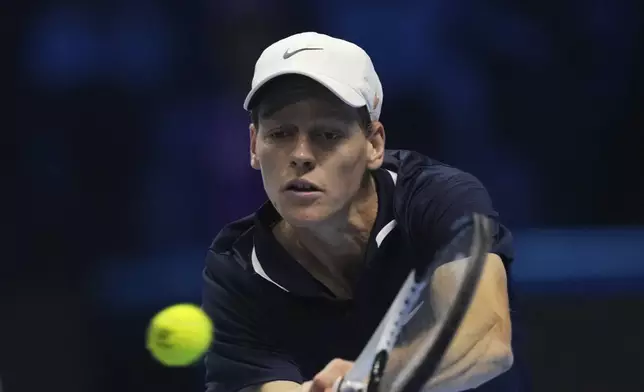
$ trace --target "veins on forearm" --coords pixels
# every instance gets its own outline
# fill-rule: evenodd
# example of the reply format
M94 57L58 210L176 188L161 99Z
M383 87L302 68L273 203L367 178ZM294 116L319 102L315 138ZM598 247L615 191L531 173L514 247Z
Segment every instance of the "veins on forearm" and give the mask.
M454 347L450 346L435 375L428 381L426 391L437 392L452 392L465 390L473 388L495 377L502 372L500 364L497 363L497 357L491 348L498 340L496 333L497 326L493 326L482 338L475 340L471 346L464 350L454 350Z

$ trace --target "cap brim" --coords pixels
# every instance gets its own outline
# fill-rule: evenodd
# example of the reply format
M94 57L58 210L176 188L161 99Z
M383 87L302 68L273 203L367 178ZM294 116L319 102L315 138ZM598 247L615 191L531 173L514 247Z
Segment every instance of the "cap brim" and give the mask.
M291 74L295 74L308 77L323 85L349 106L357 108L367 105L365 98L353 89L345 84L325 75L302 71L303 70L287 69L272 74L257 84L248 94L244 102L244 109L249 111L249 106L256 93L268 82L279 76Z

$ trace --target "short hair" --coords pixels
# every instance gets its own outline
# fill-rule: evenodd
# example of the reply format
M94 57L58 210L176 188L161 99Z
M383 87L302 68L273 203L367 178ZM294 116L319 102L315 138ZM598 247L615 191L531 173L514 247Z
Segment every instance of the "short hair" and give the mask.
M263 115L270 115L278 111L286 106L303 98L318 94L322 96L328 95L332 95L335 99L339 100L332 92L322 85L310 78L301 75L291 74L276 77L268 82L257 91L249 104L251 119L254 126L258 129L260 114L260 108ZM370 134L372 121L366 105L362 107L356 108L360 126L366 134Z

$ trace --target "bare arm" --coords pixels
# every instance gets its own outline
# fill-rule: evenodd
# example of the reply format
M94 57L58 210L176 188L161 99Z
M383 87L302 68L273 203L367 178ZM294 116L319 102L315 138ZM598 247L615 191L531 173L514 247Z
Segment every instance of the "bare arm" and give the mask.
M511 345L511 329L506 272L500 257L495 254L489 254L480 282L470 307L461 325L449 347L435 375L428 384L431 392L455 392L474 388L496 377L506 371L512 366L513 360ZM462 261L454 261L438 268L432 281L431 292L433 306L441 312L446 312L454 293L456 276L462 268Z
M331 392L336 381L347 373L354 363L352 362L340 359L334 359L327 364L319 373L314 376L312 380L306 382L301 385L290 381L274 381L261 385L248 387L239 392Z
M272 381L267 383L259 385L255 385L247 387L238 392L300 392L302 387L300 384L290 381Z

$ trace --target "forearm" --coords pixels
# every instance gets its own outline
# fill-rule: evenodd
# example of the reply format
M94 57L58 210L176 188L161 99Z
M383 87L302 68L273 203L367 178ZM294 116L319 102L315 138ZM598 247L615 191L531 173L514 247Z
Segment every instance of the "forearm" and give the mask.
M475 388L507 371L512 366L513 360L512 351L504 339L500 339L500 325L495 325L483 337L472 341L462 337L459 341L455 339L450 346L437 371L427 385L427 391L436 392L456 392Z
M303 385L290 381L272 381L267 383L258 385L249 386L238 392L299 392L303 390L302 387Z
M507 283L505 269L502 262L498 256L490 254L484 268L483 275L467 312L439 366L438 370L429 385L434 386L431 391L460 391L475 387L501 374L511 366L513 360L511 346L511 325L506 287ZM438 268L433 279L431 297L437 318L445 317L449 309L458 278L464 268L463 261L457 260Z

